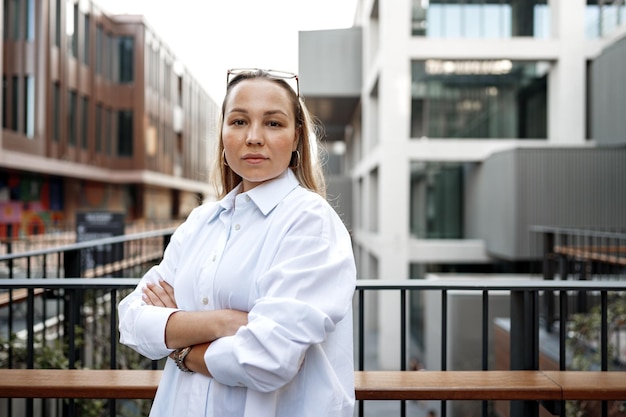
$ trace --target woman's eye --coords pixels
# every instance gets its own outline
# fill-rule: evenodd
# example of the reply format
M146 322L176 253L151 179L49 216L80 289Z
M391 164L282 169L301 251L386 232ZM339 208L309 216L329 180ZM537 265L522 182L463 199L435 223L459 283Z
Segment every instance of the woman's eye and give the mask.
M269 126L274 127L280 127L281 125L281 123L277 121L269 121L268 124Z
M245 124L245 121L241 119L236 119L231 122L232 125L241 126Z

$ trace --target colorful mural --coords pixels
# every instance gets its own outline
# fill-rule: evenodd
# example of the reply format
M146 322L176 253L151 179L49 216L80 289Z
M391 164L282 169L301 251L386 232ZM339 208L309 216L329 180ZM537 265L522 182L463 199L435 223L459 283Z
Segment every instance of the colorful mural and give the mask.
M64 224L63 203L63 186L61 178L53 177L45 177L36 175L0 172L0 238L11 237L15 238L44 233L51 228L60 228Z

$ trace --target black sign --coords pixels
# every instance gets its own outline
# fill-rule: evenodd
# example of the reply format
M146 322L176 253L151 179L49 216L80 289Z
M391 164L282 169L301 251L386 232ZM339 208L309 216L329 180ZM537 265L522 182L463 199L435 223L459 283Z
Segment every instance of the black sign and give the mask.
M77 213L76 218L76 239L78 243L92 240L124 235L124 215L121 213L107 212L93 212ZM122 260L124 256L122 243L101 245L91 248L81 250L81 272L99 266Z

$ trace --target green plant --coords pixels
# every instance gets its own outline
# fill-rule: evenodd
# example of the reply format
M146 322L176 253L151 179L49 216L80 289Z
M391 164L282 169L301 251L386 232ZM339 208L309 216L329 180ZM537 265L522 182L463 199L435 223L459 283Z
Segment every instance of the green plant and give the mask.
M597 305L590 309L589 313L578 313L573 315L568 325L569 335L567 343L571 353L571 363L570 368L574 370L584 370L599 369L601 361L600 343L601 331L601 306ZM609 336L608 351L609 360L608 365L609 370L623 370L626 353L618 351L619 344L613 342L619 339L621 334L626 332L626 295L622 293L611 293L608 298L607 319ZM566 413L567 417L587 417L600 415L599 402L582 401L568 402ZM626 416L626 402L620 401L609 402L608 417Z

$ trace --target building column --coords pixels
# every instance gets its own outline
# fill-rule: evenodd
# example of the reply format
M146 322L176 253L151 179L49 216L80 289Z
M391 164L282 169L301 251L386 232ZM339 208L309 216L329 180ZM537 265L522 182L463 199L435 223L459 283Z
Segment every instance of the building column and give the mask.
M560 46L558 60L553 66L549 74L548 89L548 108L549 114L548 141L553 144L583 144L586 139L586 63L583 46L585 41L585 0L550 0L552 20L553 36Z

